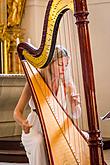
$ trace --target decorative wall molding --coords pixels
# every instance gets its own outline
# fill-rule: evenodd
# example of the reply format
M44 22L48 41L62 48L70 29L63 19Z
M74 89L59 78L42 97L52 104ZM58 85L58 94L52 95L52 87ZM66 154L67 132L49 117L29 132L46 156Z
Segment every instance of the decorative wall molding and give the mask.
M46 5L48 1L49 0L41 0L43 1L39 0L27 0L26 6L37 6L42 7L46 6Z
M27 2L26 6L34 6L45 7L47 5L48 1L49 0L41 0L43 1L39 0L27 0ZM88 0L88 4L90 5L99 4L103 4L110 3L110 0Z
M39 0L27 0L27 5L30 6L45 6L47 4L48 0L41 0L43 1ZM110 3L110 0L88 0L88 4L101 4Z
M110 0L88 0L88 4L90 5L97 4L103 4L110 3Z

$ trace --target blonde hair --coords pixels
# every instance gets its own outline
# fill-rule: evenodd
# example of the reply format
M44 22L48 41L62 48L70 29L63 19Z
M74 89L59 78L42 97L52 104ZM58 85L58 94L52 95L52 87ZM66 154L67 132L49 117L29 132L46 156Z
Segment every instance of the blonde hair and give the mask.
M66 57L70 57L68 52L64 47L60 45L56 45L53 56L51 63L55 61L59 58Z

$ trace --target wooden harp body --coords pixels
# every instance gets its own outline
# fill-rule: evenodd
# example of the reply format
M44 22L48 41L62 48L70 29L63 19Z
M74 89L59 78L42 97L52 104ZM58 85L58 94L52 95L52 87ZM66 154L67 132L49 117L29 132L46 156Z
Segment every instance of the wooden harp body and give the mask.
M102 145L102 141L100 135L97 110L95 93L93 69L91 57L91 53L89 35L88 24L87 15L88 17L87 5L85 0L68 0L50 0L47 7L41 44L39 49L34 48L26 43L20 43L18 46L18 53L22 63L28 82L32 91L33 98L39 115L46 143L48 155L49 157L49 161L51 165L62 165L66 164L71 165L103 165L105 164L103 156ZM76 21L78 32L80 51L82 70L85 98L87 110L87 114L88 130L89 138L87 139L79 128L74 122L71 118L62 108L62 107L54 96L47 84L46 84L38 70L34 68L45 68L50 62L53 56L53 53L55 48L57 32L59 25L59 23L64 13L69 10L72 10L76 18ZM60 124L54 112L55 108L52 103L54 101L57 106L57 110L63 112L63 122ZM69 127L69 138L67 135L68 129Z

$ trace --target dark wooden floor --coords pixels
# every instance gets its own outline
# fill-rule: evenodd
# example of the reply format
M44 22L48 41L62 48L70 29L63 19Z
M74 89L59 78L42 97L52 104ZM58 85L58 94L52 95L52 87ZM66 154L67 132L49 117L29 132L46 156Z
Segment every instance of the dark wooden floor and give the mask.
M110 165L110 138L103 138L103 143L104 155L104 159L107 164L108 165Z
M0 138L0 162L7 162L14 163L12 162L19 163L28 163L28 160L23 146L20 139L20 136L15 136L17 137L10 137Z
M28 159L27 159L25 151L20 139L20 136L15 136L17 137L12 137L0 138L0 165L29 165L28 163ZM103 146L104 150L104 154L105 162L108 164L106 165L110 165L110 139L108 138L103 138L103 142L104 144Z
M30 165L27 163L12 163L4 162L0 162L0 165Z

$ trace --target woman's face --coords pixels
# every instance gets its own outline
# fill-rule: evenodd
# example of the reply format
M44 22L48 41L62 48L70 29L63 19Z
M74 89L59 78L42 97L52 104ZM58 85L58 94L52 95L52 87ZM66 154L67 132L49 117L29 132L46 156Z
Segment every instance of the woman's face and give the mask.
M51 65L51 71L54 76L54 78L63 78L64 76L65 71L68 65L69 59L67 56L65 57L66 56L58 58L58 60L55 60Z

